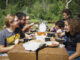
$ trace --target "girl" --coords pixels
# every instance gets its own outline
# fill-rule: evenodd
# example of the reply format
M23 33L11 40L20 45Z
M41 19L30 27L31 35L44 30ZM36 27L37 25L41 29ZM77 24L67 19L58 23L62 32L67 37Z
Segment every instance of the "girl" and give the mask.
M66 20L65 23L66 37L67 35L67 41L64 43L70 57L69 56L69 60L80 60L80 56L79 58L80 54L80 28L79 24L80 26L80 21L75 19L70 19L72 20Z

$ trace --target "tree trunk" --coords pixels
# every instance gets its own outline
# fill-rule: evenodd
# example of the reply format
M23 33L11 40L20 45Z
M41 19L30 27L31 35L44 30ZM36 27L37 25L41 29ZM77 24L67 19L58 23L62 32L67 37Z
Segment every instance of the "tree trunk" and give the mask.
M8 5L8 0L6 0L6 9Z

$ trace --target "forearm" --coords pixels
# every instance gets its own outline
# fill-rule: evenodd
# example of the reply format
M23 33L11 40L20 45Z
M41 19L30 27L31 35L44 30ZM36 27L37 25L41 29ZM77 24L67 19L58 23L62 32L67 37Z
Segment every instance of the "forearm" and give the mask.
M25 26L22 30L23 32L32 27L31 25L27 25L29 26Z
M0 48L0 52L7 52L13 48L13 46L8 46L10 47L4 47Z
M76 52L70 56L69 59L72 60L77 57L80 56L80 54L77 52Z

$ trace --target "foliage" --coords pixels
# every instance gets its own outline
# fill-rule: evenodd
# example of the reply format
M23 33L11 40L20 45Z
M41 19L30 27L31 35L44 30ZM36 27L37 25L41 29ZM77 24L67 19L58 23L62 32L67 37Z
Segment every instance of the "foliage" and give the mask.
M58 20L62 19L62 10L65 9L66 1L67 0L8 0L8 5L6 5L6 0L0 0L0 28L3 24L4 26L4 17L8 14L15 14L17 12L22 12L26 13L26 14L31 16L32 19L39 19L37 20L41 19L46 20L50 20L55 21L53 20ZM79 4L80 0L74 0L70 3L69 7L72 13L73 17L78 17L79 19L80 13L79 15L80 10L80 6L79 8L80 4L80 2Z

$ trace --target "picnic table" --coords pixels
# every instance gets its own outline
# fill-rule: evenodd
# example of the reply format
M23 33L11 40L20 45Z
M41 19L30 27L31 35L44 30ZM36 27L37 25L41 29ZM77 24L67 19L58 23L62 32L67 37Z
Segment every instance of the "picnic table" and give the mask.
M35 52L25 50L23 46L22 47L23 43L19 44L17 44L13 49L8 52L8 56L0 56L0 60L68 60L69 56L65 48L61 48L57 47L53 48L55 47L46 47L42 48Z
M28 51L27 51L23 48L22 44L20 45L16 45L15 48L8 52L8 56L10 60L68 60L69 55L68 54L65 48L57 48L47 47L43 48L36 52Z
M9 60L9 57L7 56L0 56L0 60Z

